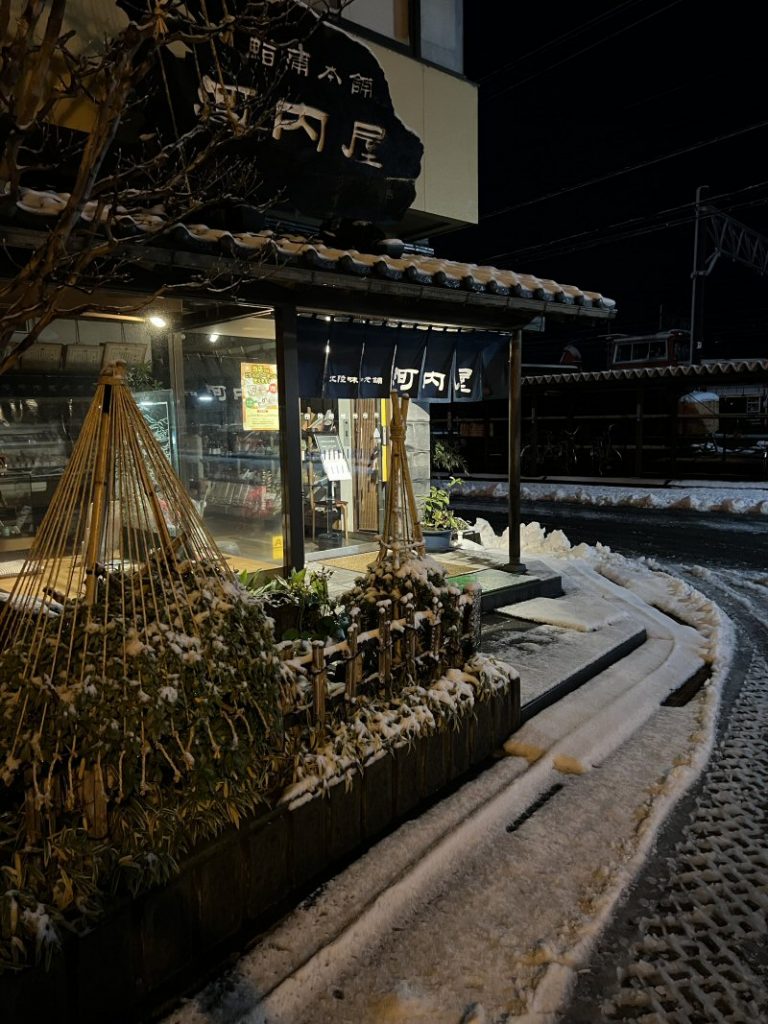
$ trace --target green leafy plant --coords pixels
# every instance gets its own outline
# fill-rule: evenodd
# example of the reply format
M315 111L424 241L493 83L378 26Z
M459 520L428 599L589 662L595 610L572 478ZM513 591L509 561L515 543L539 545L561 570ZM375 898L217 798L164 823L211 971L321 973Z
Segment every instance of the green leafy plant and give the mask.
M432 463L436 469L452 474L458 471L464 473L468 472L468 465L465 457L456 444L442 440L435 440L432 445L431 454Z
M467 528L468 524L465 520L455 514L450 505L450 498L452 490L463 482L460 478L452 477L448 480L446 489L432 486L424 501L421 519L422 525L425 529L459 531Z
M288 577L274 577L264 584L257 574L243 572L240 577L241 584L256 593L263 603L266 614L273 620L276 640L306 639L342 639L348 621L346 616L341 615L329 596L328 581L332 573L327 569L310 570L306 567L300 570L292 570Z

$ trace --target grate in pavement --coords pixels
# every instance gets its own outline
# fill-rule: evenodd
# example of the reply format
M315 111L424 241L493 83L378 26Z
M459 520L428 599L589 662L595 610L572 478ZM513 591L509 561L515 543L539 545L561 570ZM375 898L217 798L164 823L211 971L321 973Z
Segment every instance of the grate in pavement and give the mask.
M731 710L727 731L714 751L697 807L670 862L664 897L649 916L639 921L642 940L630 949L630 959L619 972L619 986L602 1006L604 1020L648 1024L750 1024L768 1019L768 948L766 918L768 911L768 851L765 840L768 781L768 667L763 663L755 665L741 694Z

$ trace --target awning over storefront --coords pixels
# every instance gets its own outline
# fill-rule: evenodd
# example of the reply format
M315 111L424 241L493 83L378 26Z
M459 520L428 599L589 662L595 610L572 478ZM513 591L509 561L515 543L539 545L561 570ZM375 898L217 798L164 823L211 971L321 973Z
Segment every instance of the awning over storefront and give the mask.
M304 396L332 399L388 397L391 391L425 402L476 401L491 397L504 397L507 393L507 336L493 332L448 330L426 326L385 325L326 318L300 317L298 323L299 391Z

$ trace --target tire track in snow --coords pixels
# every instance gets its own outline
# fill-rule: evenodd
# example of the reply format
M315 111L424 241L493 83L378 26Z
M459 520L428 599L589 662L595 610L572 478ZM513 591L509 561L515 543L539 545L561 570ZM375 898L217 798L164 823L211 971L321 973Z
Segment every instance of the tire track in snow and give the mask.
M739 624L742 642L739 692L726 701L718 741L690 806L688 820L664 862L646 871L630 901L599 946L590 968L569 1008L559 1018L569 1024L636 1021L651 1024L747 1024L768 1019L768 950L766 944L768 905L768 850L765 843L766 797L768 790L768 668L762 611L768 591L765 576L696 567L676 572L689 575L701 589L708 590ZM628 950L618 963L614 959L617 939L635 930Z

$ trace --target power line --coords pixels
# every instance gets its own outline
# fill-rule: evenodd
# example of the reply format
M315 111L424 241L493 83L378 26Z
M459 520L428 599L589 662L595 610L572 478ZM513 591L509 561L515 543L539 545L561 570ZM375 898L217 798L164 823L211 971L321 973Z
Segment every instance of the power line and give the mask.
M659 224L648 224L611 235L595 234L577 241L578 236L573 236L574 244L558 246L555 242L551 246L531 247L531 251L522 250L503 256L489 258L488 262L498 263L504 260L520 258L532 263L544 258L555 258L579 252L606 244L614 244L634 238L695 223L695 211L666 220ZM726 206L722 212L768 204L768 198Z
M666 13L684 1L682 0L673 0L657 10L604 37L548 66L540 69L517 82L511 83L487 98L491 100L495 100L513 90L540 76L553 70L591 50L639 25L644 23L662 13Z
M630 226L647 224L651 219L671 215L683 210L690 210L695 205L691 201L671 208L659 211L654 214L631 218L609 225L586 230L561 237L545 243L541 243L502 253L498 253L486 258L482 262L495 263L502 260L522 258L535 258L539 256L554 255L563 244L589 241L595 238L599 240L608 232Z
M559 190L503 207L480 215L481 220L499 216L587 188L666 161L739 136L768 126L768 119L732 131L679 149L622 169L597 176Z
M660 210L653 214L634 217L608 225L576 233L547 242L483 258L482 262L492 264L511 259L523 259L532 261L545 257L556 257L589 248L692 223L695 218L695 202L686 202L673 207ZM739 196L768 186L767 180L707 198L706 205ZM768 199L752 199L731 204L725 208L731 210L766 203ZM660 218L665 218L663 224L654 223Z
M575 36L582 34L586 29L618 14L622 9L634 6L646 0L627 0L615 8L580 24L559 36L549 40L536 48L516 57L503 66L492 71L478 79L478 84L483 85L491 79L507 71L529 59L546 51Z

